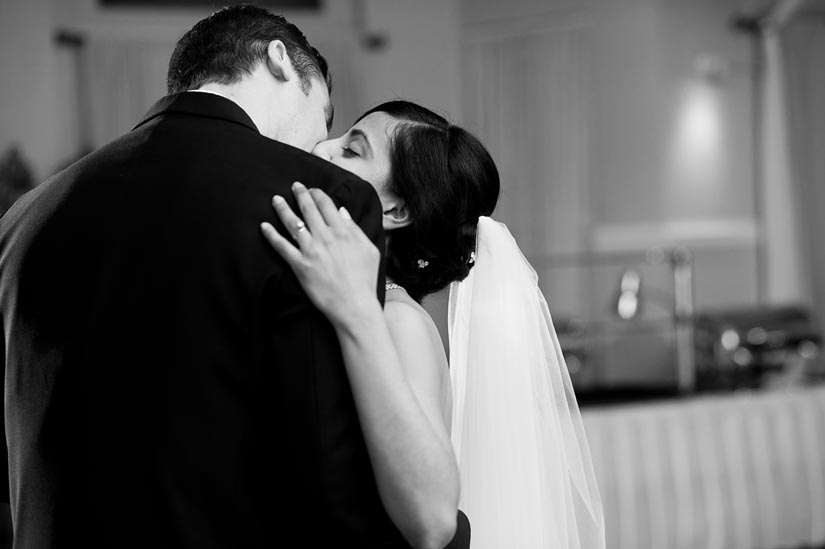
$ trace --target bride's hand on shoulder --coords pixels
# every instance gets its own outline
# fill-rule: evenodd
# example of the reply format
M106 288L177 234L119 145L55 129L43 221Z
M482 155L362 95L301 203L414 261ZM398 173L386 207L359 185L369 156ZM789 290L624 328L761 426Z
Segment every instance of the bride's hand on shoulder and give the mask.
M290 232L295 244L280 234L272 224L265 222L260 225L263 235L281 257L289 264L311 301L335 324L343 324L353 318L360 309L373 310L377 304L376 288L380 256L379 250L352 219L345 208L337 209L329 196L319 189L308 189L297 181L291 187L304 220L299 218L284 198L277 195L273 198L273 207L284 226Z

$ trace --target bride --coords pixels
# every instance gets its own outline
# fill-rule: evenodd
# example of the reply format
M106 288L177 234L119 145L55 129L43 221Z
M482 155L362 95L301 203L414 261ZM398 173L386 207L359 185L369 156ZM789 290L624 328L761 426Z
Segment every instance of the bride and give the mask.
M344 136L319 143L313 153L360 176L375 187L383 208L388 247L384 259L343 208L339 210L323 192L296 183L292 190L303 220L290 207L293 197L274 197L273 206L292 239L285 238L269 222L261 225L264 236L292 268L313 303L324 312L336 329L382 500L391 518L412 545L445 545L453 536L457 508L471 518L473 548L603 548L605 543L601 503L578 408L547 305L538 287L536 275L505 226L489 218L499 197L499 175L492 159L478 139L423 107L404 101L391 101L366 112ZM450 285L449 315L449 362L433 321L419 303L423 298ZM374 291L380 261L387 272L386 299L383 311ZM469 546L469 526L461 521L451 547Z

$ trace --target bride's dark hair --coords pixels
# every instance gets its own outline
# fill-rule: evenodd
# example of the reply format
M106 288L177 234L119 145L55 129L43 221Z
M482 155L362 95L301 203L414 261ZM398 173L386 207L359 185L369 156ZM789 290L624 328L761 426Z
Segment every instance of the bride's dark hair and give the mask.
M365 113L361 118L376 112L385 113L400 122L390 138L390 158L389 189L406 202L412 219L411 225L391 231L387 252L387 277L405 288L416 302L456 281L464 280L473 265L472 254L475 248L478 217L492 214L498 199L500 184L498 170L488 151L475 136L427 109L411 102L398 100L381 104Z

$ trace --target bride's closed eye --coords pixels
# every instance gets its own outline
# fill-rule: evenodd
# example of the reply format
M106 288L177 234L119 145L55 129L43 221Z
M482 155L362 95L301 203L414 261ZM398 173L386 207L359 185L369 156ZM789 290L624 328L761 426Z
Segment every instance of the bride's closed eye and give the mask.
M372 112L341 136L321 142L315 148L313 153L322 158L358 176L362 179L372 184L379 193L379 197L389 177L390 168L389 141L396 123L389 116Z

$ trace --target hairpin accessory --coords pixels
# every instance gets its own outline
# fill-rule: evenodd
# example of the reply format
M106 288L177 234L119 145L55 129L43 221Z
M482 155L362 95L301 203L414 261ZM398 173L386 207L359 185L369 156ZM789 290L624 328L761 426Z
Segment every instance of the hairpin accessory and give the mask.
M422 259L418 259L417 262L417 266L419 269L423 269L427 267L429 264L430 263L426 260Z

